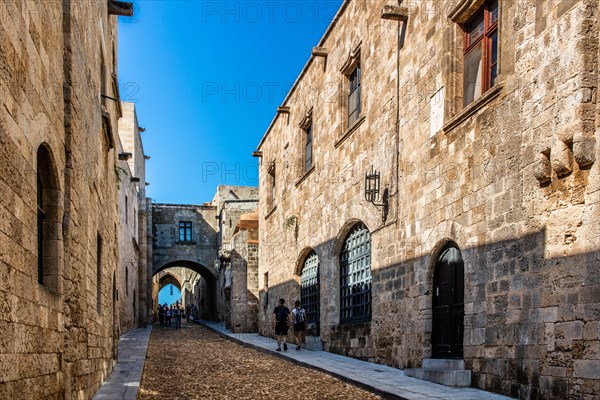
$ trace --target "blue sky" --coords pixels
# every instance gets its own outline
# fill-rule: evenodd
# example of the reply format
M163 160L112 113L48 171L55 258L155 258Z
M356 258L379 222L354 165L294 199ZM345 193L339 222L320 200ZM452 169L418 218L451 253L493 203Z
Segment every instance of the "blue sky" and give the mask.
M169 306L173 304L177 301L181 301L181 292L176 286L169 284L163 288L159 291L158 302L164 305L165 303ZM171 295L171 291L170 289L172 285L173 290L173 294Z
M200 203L211 200L218 184L257 185L257 161L252 154L282 101L341 4L342 0L262 1L145 0L135 2L135 17L119 19L119 82L122 100L136 102L139 123L148 130L142 134L146 154L152 157L147 163L148 196L161 203Z

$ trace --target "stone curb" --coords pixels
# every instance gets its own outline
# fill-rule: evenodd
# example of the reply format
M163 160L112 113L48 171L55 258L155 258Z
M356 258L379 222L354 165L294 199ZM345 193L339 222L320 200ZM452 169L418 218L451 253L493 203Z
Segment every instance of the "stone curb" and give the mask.
M266 354L272 355L301 366L319 371L334 377L346 383L348 383L378 395L385 399L392 400L410 400L403 397L382 390L363 382L355 380L341 374L289 357L285 353L267 349L244 341L220 331L198 320L190 320L216 333L220 336L231 341L239 344L244 347L251 348Z

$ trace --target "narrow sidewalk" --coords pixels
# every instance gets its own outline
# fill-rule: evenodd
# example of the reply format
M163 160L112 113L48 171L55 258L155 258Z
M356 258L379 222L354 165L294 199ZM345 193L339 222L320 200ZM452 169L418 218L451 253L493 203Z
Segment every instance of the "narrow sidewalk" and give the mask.
M450 400L507 400L511 398L472 388L453 388L405 376L402 370L382 365L359 360L323 351L295 350L295 345L288 346L290 350L286 352L275 352L276 344L275 340L252 333L235 334L230 331L221 323L206 321L195 321L211 329L224 337L239 343L273 355L281 357L298 364L327 373L345 381L374 392L386 398L408 400L425 400L429 399Z
M110 375L95 394L92 400L136 400L141 380L152 327L153 326L149 325L145 328L141 328L132 330L123 335L119 339L119 347L118 362Z

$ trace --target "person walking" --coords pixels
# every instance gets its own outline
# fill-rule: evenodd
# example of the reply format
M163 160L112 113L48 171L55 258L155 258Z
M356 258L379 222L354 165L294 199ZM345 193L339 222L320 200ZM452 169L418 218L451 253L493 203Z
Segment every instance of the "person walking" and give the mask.
M182 311L179 305L176 305L174 313L175 315L175 328L177 329L181 328L181 323Z
M164 320L165 314L163 306L160 304L159 303L158 310L158 314L159 322L160 326L164 326Z
M295 306L292 311L292 315L295 341L297 346L295 350L300 351L301 349L301 345L305 329L306 315L306 311L301 307L301 303L298 299L295 303Z
M281 343L283 340L283 350L287 351L286 337L287 337L289 325L289 320L290 310L285 305L285 300L280 298L279 305L274 309L273 316L273 328L274 328L277 340L277 347L276 351L281 351Z
M172 326L172 321L171 323L172 315L172 311L167 305L165 312L165 328L171 328Z

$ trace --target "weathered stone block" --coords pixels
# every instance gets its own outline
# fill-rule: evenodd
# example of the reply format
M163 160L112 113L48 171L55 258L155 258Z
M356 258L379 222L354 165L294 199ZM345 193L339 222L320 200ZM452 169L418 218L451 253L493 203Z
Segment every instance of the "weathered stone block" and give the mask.
M578 136L575 137L573 144L573 153L575 160L578 164L580 168L585 168L591 166L596 160L597 143L594 137Z
M551 158L552 168L559 178L563 177L571 173L573 169L573 154L571 150L567 144L560 140L555 140L551 152Z
M596 359L597 360L575 360L573 366L573 377L577 378L596 379L596 380L600 379L600 360Z

